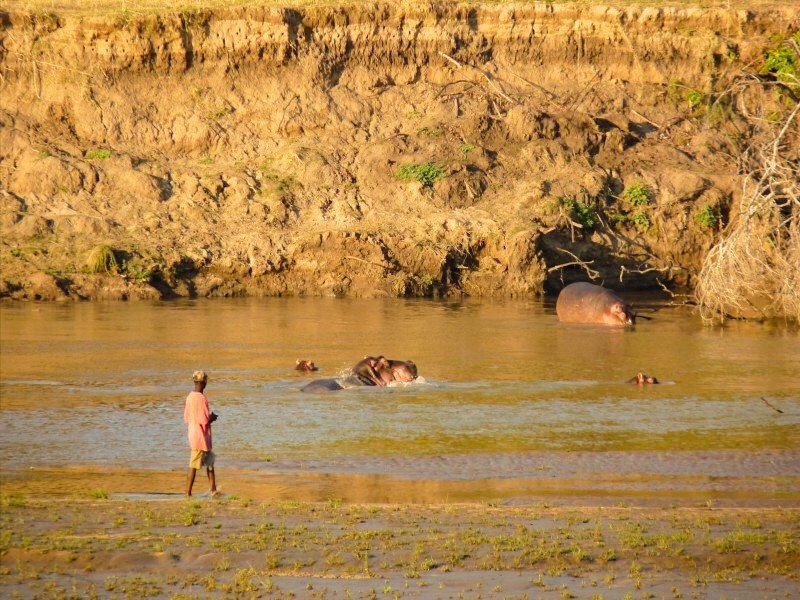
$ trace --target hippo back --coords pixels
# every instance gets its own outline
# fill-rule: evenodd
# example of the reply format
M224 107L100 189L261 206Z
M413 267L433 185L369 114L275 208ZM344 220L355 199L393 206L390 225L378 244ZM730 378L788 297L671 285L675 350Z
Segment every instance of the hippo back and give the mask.
M344 389L337 379L333 378L327 378L325 379L319 379L311 381L299 390L303 392L321 393L340 390Z
M623 326L635 322L635 314L631 308L621 297L611 290L592 284L584 282L579 282L568 285L560 291L556 304L556 310L559 320L566 323L580 323L618 325Z

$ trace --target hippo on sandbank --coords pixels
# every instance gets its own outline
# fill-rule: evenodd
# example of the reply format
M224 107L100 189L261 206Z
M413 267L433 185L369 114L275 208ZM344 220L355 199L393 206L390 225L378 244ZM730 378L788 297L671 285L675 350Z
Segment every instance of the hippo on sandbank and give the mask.
M584 282L571 283L562 289L557 299L556 306L556 312L560 322L575 323L600 324L618 326L630 326L635 325L637 315L630 304L626 303L620 296L613 291L597 285Z

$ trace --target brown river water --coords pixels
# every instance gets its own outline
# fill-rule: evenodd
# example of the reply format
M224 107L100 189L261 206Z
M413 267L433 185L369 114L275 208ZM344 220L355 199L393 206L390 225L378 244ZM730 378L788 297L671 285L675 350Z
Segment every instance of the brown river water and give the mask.
M207 394L220 419L213 426L220 481L234 472L248 489L262 488L268 496L310 499L339 497L370 501L501 500L518 503L551 496L694 498L752 504L797 504L800 499L800 335L786 325L734 322L722 328L706 328L689 308L670 307L657 300L637 299L636 306L655 310L633 330L559 324L550 301L454 301L272 298L133 303L9 304L0 305L0 466L5 482L25 479L58 485L71 472L103 474L121 468L135 475L125 490L146 492L147 474L182 473L189 455L182 413L193 370L201 368L211 373ZM338 376L367 353L416 361L422 380L393 388L356 388L325 394L304 394L298 389L313 378ZM640 387L623 383L639 370L660 378L661 385ZM322 369L313 375L293 371L296 358L313 359Z

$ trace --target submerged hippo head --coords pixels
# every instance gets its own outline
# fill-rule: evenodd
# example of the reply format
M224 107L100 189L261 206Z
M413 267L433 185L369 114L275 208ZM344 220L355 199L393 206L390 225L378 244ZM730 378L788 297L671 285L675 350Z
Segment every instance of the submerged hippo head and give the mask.
M611 305L610 310L609 309L611 319L615 322L625 325L635 325L636 318L636 314L631 305L622 301L618 301Z
M309 360L303 360L297 359L296 362L295 370L302 371L317 371L318 367L314 363L313 361Z

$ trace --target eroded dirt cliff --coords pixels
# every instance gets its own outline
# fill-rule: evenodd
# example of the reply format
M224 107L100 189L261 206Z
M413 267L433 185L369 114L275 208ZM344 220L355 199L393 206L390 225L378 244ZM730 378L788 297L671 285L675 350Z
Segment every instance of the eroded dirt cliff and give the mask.
M2 189L1 295L43 299L295 294L360 296L454 294L528 296L589 276L616 287L692 286L702 260L736 207L740 188L736 158L753 132L739 107L719 101L718 90L743 72L762 73L766 52L799 28L800 12L792 2L747 9L528 3L343 3L339 6L291 8L257 7L134 14L0 12L0 173ZM778 93L753 93L745 110L778 122L794 100ZM97 246L108 246L115 258L99 265L86 263Z

